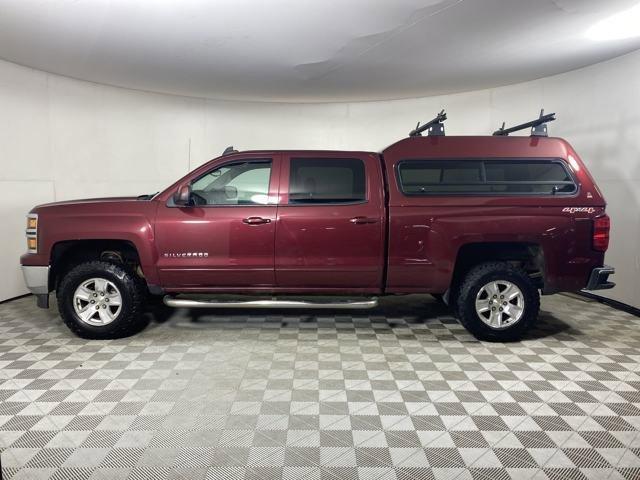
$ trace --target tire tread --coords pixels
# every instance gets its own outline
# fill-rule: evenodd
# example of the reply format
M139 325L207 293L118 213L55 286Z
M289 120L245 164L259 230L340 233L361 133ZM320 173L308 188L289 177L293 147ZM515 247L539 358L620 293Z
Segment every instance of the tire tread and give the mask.
M141 328L146 296L146 286L143 281L138 275L125 265L102 261L90 261L79 264L67 272L60 283L56 292L57 303L59 312L64 322L71 331L80 337L92 339L112 339L126 337ZM117 287L126 289L131 298L128 314L122 318L123 311L113 323L97 330L76 320L75 315L65 310L65 302L71 301L68 296L74 294L71 290L79 280L87 276L94 275L98 276L102 272L106 272L119 278L122 284Z
M520 339L525 331L530 328L537 319L540 307L540 299L538 290L524 270L509 263L508 262L485 262L471 269L464 278L461 284L455 304L455 313L461 324L476 337L482 340L495 341L510 341ZM472 291L476 289L484 277L499 272L506 272L511 279L505 278L510 281L515 277L524 284L519 286L525 297L525 311L520 321L511 328L503 330L492 330L480 320L475 312L475 295L471 295ZM467 304L472 299L474 304L472 316Z

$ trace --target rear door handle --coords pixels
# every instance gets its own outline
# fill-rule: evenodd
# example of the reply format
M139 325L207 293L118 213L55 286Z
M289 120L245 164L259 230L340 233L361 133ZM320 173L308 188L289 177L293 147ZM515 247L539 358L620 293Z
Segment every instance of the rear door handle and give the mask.
M352 219L351 217L350 222L354 224L369 224L376 223L378 219L367 217L362 216L358 216L353 218Z
M266 224L271 222L271 219L267 218L259 217L250 217L243 219L243 223L250 225L255 225Z

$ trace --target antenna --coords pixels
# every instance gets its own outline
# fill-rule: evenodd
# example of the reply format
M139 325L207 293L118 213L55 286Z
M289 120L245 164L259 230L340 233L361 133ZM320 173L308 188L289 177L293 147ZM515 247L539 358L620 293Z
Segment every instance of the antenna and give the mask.
M544 115L544 109L541 109L539 118L532 121L528 122L505 129L505 123L504 121L500 129L496 130L493 134L495 136L507 136L511 133L531 127L531 136L548 137L548 132L546 123L556 120L555 113Z
M416 128L409 133L409 137L419 136L426 130L428 130L428 136L444 136L445 132L443 123L447 118L447 116L444 109L434 118L420 127L420 122L418 122Z

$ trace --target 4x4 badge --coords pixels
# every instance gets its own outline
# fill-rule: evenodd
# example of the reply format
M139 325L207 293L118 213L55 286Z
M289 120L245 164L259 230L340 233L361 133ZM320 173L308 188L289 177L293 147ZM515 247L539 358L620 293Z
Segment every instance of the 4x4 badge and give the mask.
M588 213L590 214L595 213L596 209L593 207L566 207L561 211L564 212L573 214L576 213Z

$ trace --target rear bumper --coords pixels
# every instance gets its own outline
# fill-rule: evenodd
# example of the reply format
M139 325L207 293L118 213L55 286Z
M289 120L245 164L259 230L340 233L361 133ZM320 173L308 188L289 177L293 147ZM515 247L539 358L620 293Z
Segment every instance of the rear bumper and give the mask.
M25 283L30 292L37 296L37 303L40 308L48 308L49 292L49 287L48 283L49 275L49 266L34 266L22 265L22 270Z
M616 270L612 267L608 266L604 265L606 266L594 268L591 273L588 284L583 290L596 290L609 289L614 287L615 283L608 281L609 275L614 274Z

